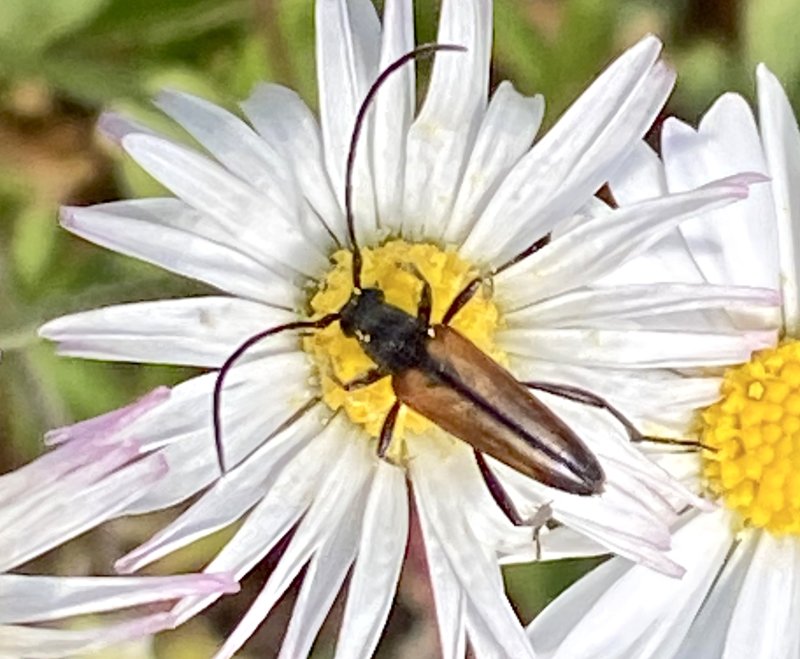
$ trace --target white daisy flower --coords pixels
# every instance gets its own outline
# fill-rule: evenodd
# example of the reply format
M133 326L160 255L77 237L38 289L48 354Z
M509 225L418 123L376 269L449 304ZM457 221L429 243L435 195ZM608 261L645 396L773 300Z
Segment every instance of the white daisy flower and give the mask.
M206 569L244 576L291 531L291 539L269 580L217 656L230 657L244 644L302 569L307 568L280 656L305 657L349 571L351 576L336 656L370 656L377 644L391 606L406 546L410 491L421 522L445 658L463 656L467 639L478 655L532 657L530 644L503 591L499 562L536 557L531 528L515 526L492 498L504 490L523 519L535 520L543 508L565 526L543 536L544 557L612 551L671 575L682 569L664 556L677 511L700 500L631 447L625 430L612 415L547 392L540 398L589 445L604 475L601 492L585 497L541 484L492 458L479 467L471 448L404 407L397 418L387 461L376 458L376 439L396 399L389 378L350 392L340 386L375 366L359 346L334 323L301 339L287 331L256 344L230 369L219 407L227 472L221 479L214 444L211 397L218 373L212 372L176 386L167 401L108 436L109 444L142 437L142 450L165 458L171 473L115 515L155 511L203 493L176 521L117 563L119 571L131 572L240 519L240 529ZM354 166L355 235L362 248L364 285L380 287L390 303L416 315L423 278L431 285L434 323L473 278L492 278L453 319L453 327L523 380L547 384L560 369L586 371L630 389L629 374L650 366L688 366L739 362L774 340L774 331L715 329L699 335L676 321L684 312L776 304L775 295L761 289L699 285L594 288L590 285L689 217L746 198L753 176L738 174L694 190L619 209L609 209L592 196L644 135L672 88L675 76L659 59L659 40L646 37L607 69L539 142L532 146L543 113L541 97L525 98L504 82L488 100L491 5L487 0L444 0L437 41L467 49L436 54L428 93L416 118L414 67L401 68L380 90L369 114ZM158 104L208 151L204 155L113 116L103 126L141 166L176 194L171 198L119 202L63 211L63 226L86 239L213 285L229 295L122 305L60 318L41 328L63 354L97 359L178 364L218 370L247 339L269 328L340 312L355 284L344 209L346 165L356 114L377 74L414 47L411 0L387 0L382 25L369 1L320 0L316 6L321 125L294 92L264 84L242 105L251 125L200 99L176 92L162 94ZM173 611L181 622L205 608L218 596L186 597ZM79 427L60 437L67 442L82 441Z
M800 230L800 132L787 98L778 81L763 64L757 68L759 128L747 103L736 94L725 94L709 110L696 130L672 118L665 123L662 138L663 167L653 153L643 146L611 187L621 203L639 203L643 197L678 192L741 169L765 173L771 184L754 188L748 201L720 212L701 216L681 225L661 246L659 265L647 264L650 277L780 288L782 295L782 316L772 321L779 329L780 341L754 354L748 363L726 370L721 378L706 378L718 391L704 406L697 399L684 401L685 410L704 408L682 432L696 434L711 450L699 454L661 455L659 463L688 484L719 503L714 513L686 512L675 526L671 558L688 568L682 580L668 579L619 559L612 559L569 588L535 620L528 631L539 656L575 659L592 657L797 659L800 647L800 485L800 299L798 289ZM757 321L734 311L725 316L698 315L696 327L745 326ZM641 276L643 263L631 263L615 275L618 281Z
M138 404L83 425L81 440L64 445L16 471L0 478L0 657L19 658L62 657L92 650L174 627L175 615L166 610L143 612L131 615L131 608L173 601L183 598L238 592L238 585L229 574L182 575L165 577L63 577L16 574L10 572L28 561L65 542L123 509L139 496L140 488L155 484L166 475L166 462L158 455L140 457L139 447L132 441L104 445L96 439L106 436L119 423L127 423L165 398L169 391L160 390ZM63 619L99 614L110 614L102 618L106 624L68 628ZM61 621L58 626L50 626L53 621Z

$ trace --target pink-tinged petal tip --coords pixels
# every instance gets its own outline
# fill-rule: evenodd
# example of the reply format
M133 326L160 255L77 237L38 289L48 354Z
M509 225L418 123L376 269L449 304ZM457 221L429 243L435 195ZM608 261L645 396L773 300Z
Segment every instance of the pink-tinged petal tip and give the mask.
M144 126L136 122L130 120L114 112L107 112L102 114L98 120L97 127L98 132L116 144L121 144L123 139L128 135L135 133L141 133L154 134L151 130Z
M80 207L68 206L63 206L59 208L59 222L62 227L70 231L75 225L75 216L78 211L80 211Z
M171 394L170 388L161 385L133 403L102 415L64 427L54 429L45 434L44 443L50 446L59 444L69 441L91 441L95 439L110 439L112 435L120 431L149 411L167 400ZM40 335L48 337L47 324L40 329Z

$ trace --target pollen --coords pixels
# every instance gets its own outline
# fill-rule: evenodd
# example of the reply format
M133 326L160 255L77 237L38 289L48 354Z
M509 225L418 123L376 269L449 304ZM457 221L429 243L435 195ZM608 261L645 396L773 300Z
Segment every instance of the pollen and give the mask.
M758 352L747 364L728 370L723 380L721 400L703 412L701 418L703 444L710 448L704 454L704 475L708 489L739 515L743 527L763 528L777 535L800 535L800 341L788 341L775 348Z
M440 322L451 302L477 274L477 270L452 250L425 243L411 243L401 240L393 240L374 248L362 248L363 266L361 276L362 287L376 287L384 292L386 302L416 316L423 284L414 271L414 267L432 287L432 305L431 323ZM338 322L303 338L303 347L314 363L318 371L323 401L334 411L343 410L352 422L362 427L371 437L377 437L395 398L389 376L367 386L347 391L342 386L373 369L375 365L362 350L357 340L343 336ZM491 293L483 287L457 314L451 324L478 347L501 363L505 363L505 357L495 344L494 335L500 323L499 312L491 298ZM340 311L352 294L352 253L348 250L339 250L332 255L332 267L320 280L309 301L310 311L313 317ZM419 433L430 429L434 424L412 411L402 407L393 435L395 439L402 438L404 432ZM399 442L393 441L390 454Z

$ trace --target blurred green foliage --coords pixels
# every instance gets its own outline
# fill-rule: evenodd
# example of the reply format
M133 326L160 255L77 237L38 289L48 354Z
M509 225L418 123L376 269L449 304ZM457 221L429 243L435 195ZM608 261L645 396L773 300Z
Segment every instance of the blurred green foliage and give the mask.
M204 288L86 244L57 228L57 207L62 204L87 204L123 197L157 194L158 186L111 147L93 136L97 113L111 108L171 131L147 100L161 87L183 88L233 108L260 79L271 79L295 88L316 107L312 0L5 0L0 3L0 344L4 363L0 371L0 471L10 468L41 452L40 436L45 429L118 406L158 384L175 382L186 376L186 370L91 363L56 358L51 348L38 343L34 330L43 321L67 312L117 302L196 294ZM784 82L796 107L800 96L800 58L796 46L798 0L678 0L668 3L651 0L495 0L494 82L508 78L524 93L544 93L548 104L547 124L551 122L607 62L646 32L655 32L666 42L666 56L677 67L680 79L669 110L693 122L723 90L737 90L752 98L755 63L765 61ZM584 564L515 567L506 574L520 613L529 618L561 588L588 567ZM438 2L417 2L419 40L434 38ZM209 639L199 632L162 643L164 656L194 656L190 638L208 647Z

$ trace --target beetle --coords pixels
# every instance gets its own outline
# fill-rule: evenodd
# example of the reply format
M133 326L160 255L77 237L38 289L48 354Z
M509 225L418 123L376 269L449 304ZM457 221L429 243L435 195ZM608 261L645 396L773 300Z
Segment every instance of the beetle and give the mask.
M625 417L602 398L579 388L544 382L521 382L449 324L488 279L548 245L550 236L543 237L488 274L472 279L451 303L440 323L431 324L432 293L430 285L413 265L405 267L423 283L416 317L385 301L383 290L361 285L362 255L355 233L352 188L356 150L368 110L382 84L394 72L411 60L440 51L465 51L465 47L447 44L427 44L408 52L382 71L370 88L356 116L348 154L345 181L345 207L347 230L352 252L353 293L341 309L315 320L295 321L259 332L242 343L221 366L215 384L213 398L214 437L221 473L226 471L221 435L221 395L225 377L237 359L256 343L284 331L321 329L338 321L344 336L354 338L375 365L373 369L343 386L347 390L369 385L389 376L396 399L383 423L378 439L377 454L385 459L400 408L405 404L450 434L472 446L479 470L495 502L515 525L525 524L499 480L486 462L487 455L548 486L577 495L596 495L603 491L605 476L599 461L578 435L530 391L539 390L608 411L620 422L634 442L645 439Z

